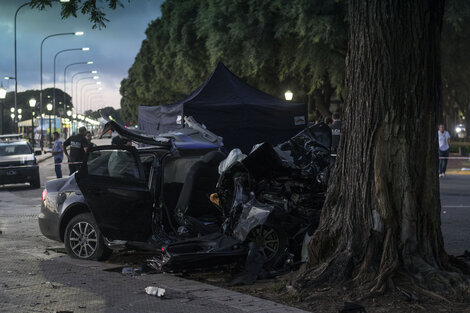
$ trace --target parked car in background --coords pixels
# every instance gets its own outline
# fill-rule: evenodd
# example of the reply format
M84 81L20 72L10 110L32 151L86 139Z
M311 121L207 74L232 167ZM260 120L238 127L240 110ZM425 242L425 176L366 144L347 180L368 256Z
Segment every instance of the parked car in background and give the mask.
M40 154L40 151L35 152L29 142L24 139L21 139L21 135L17 134L13 134L9 135L0 135L0 185L6 184L29 183L32 188L40 188L40 182L39 167L36 160L35 155Z

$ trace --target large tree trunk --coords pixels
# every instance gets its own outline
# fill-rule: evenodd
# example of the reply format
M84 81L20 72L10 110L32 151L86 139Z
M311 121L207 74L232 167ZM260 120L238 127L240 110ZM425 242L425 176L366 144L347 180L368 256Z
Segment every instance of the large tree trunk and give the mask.
M347 81L348 95L337 162L331 181L320 224L309 246L309 259L297 280L297 286L304 287L351 281L371 291L382 292L395 277L410 277L432 289L440 289L448 270L453 270L443 246L441 230L436 134L440 99L440 71L439 48L443 1L435 0L400 1L396 0L349 0L350 37L347 64Z

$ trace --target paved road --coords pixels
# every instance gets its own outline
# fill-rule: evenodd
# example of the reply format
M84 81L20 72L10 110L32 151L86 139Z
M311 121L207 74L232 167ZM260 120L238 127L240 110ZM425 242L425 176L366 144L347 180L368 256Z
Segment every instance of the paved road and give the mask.
M462 255L466 249L470 252L470 175L449 175L440 179L441 185L441 214L442 228L446 250L449 254L456 255Z
M26 185L0 186L0 271L0 312L76 312L104 312L108 313L123 312L183 312L200 313L223 312L231 313L248 312L305 312L300 310L235 292L165 274L138 276L124 276L119 273L104 270L116 268L116 264L101 262L87 262L75 260L61 253L57 253L49 249L64 246L59 243L47 239L40 234L37 222L37 215L40 209L41 189L32 190ZM39 164L42 182L55 178L52 159L48 159ZM166 298L162 299L146 295L144 289L148 286L158 286L166 289ZM64 174L69 172L63 166Z

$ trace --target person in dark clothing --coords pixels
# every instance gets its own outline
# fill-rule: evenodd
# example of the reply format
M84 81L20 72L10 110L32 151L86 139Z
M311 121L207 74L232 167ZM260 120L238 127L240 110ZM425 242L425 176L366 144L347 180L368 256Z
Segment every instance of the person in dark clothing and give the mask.
M331 127L331 126L333 122L332 118L331 117L327 117L324 119L324 123L330 127Z
M339 144L341 135L341 126L342 124L340 119L340 115L338 112L334 112L332 116L333 123L330 126L330 127L332 131L332 141L331 152L332 154L336 154L338 149Z
M117 135L116 136L112 138L111 145L121 145L121 138L119 134Z
M85 157L86 152L89 144L85 136L86 132L87 132L85 127L81 127L78 134L70 137L63 143L63 152L67 157L69 162L69 166L70 174L71 175L79 169ZM70 155L67 151L68 146L70 146Z

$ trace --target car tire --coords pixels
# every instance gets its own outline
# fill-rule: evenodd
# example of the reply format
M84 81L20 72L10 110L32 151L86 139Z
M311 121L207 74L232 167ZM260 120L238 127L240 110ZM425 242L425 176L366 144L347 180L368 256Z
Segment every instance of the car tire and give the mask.
M40 177L39 172L35 175L35 178L30 181L30 185L33 189L37 189L41 187L40 181Z
M261 251L265 258L264 265L268 267L274 265L278 262L280 257L285 253L289 246L289 241L286 232L280 229L274 225L270 223L266 223L266 224L258 226L251 230L246 239L245 242L255 242L261 249Z
M100 230L93 217L90 213L83 213L78 215L77 215L70 220L66 228L64 239L65 247L69 255L74 258L86 260L95 260L102 261L110 257L112 251L105 245L103 237Z

